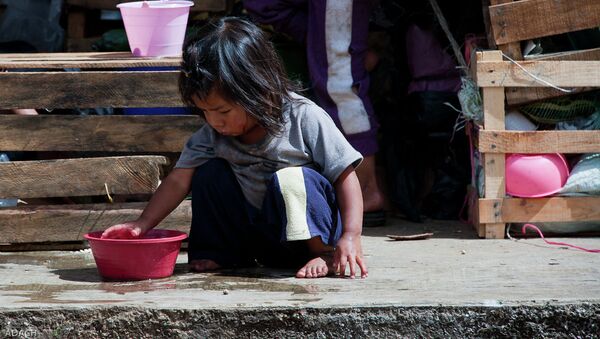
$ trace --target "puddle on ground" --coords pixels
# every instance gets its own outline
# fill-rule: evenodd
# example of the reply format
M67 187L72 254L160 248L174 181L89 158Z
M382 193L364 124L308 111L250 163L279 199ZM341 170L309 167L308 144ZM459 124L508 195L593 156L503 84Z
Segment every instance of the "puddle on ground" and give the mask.
M13 284L0 286L0 291L6 292L5 296L14 296L27 298L20 303L55 303L59 304L80 303L116 303L126 301L121 299L91 300L61 300L57 298L63 293L70 291L101 291L122 295L138 292L150 293L156 291L174 289L181 290L228 291L288 292L294 295L315 295L322 292L335 292L339 289L301 282L300 284L293 283L289 278L293 277L295 271L271 269L262 267L234 269L208 273L195 273L188 270L187 264L181 263L177 264L173 276L161 279L126 282L104 281L98 274L91 250L83 250L78 252L60 253L0 253L0 269L8 269L8 264L45 266L62 281L67 281L63 284ZM292 300L316 301L316 298L308 299L297 298Z
M18 303L38 303L61 304L73 304L104 303L114 303L126 301L126 300L109 299L103 300L99 299L91 300L65 300L57 299L57 295L67 291L76 291L97 290L99 286L91 285L75 285L67 284L59 285L37 284L26 284L22 285L15 285L5 286L0 288L1 291L6 291L17 292L4 294L4 296L11 296L15 297L26 298L25 300L18 301Z
M235 271L229 271L225 274L219 273L189 273L161 279L126 282L100 282L84 284L30 284L1 286L0 291L8 292L4 296L15 296L27 299L18 302L23 303L75 304L116 303L130 301L123 299L107 299L67 300L58 299L62 293L70 291L82 291L82 295L86 291L101 291L121 295L125 295L129 293L142 292L148 293L157 291L173 289L182 290L225 291L287 292L293 295L316 295L321 292L337 292L338 288L324 287L311 284L307 285L281 281L271 280L267 278L257 278L250 276L234 276ZM95 269L65 270L57 270L62 272L67 271L86 271L80 275L100 279ZM296 298L289 301L316 302L319 298ZM72 278L77 276L76 272L71 274ZM257 276L264 276L263 273L256 273Z

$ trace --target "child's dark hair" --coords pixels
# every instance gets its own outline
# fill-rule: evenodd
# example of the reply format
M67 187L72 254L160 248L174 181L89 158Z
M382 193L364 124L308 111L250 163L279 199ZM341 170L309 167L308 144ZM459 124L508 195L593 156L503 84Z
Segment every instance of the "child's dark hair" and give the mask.
M238 104L272 134L279 134L284 123L283 111L293 100L289 93L298 89L287 77L283 65L272 44L259 27L244 19L232 17L224 17L204 26L190 39L185 44L183 50L182 72L179 79L179 87L184 103L194 108L193 96L203 101L214 89L225 99Z

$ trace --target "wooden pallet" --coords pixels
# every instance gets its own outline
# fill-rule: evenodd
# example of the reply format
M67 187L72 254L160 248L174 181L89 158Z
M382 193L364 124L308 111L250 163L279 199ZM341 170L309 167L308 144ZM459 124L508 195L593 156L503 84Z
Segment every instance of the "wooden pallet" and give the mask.
M75 152L102 152L103 157L93 157L0 163L0 197L17 197L23 200L52 197L106 196L106 189L111 195L152 194L165 173L168 155L176 156L190 135L199 128L201 122L198 116L91 116L43 114L34 116L0 115L0 151L28 151ZM0 68L19 70L12 72L0 72L0 108L80 108L103 107L169 107L182 106L177 87L177 71L123 71L132 67L165 66L176 66L180 64L180 58L134 58L128 53L52 53L48 54L5 54L0 57ZM110 225L137 217L145 206L144 202L111 204L107 202L94 204L40 205L20 206L16 208L0 209L0 246L30 244L21 248L38 248L31 243L66 242L81 241L84 233L105 228ZM187 231L191 219L190 202L185 200L160 226ZM64 72L61 68L79 68L81 72Z
M479 131L478 148L483 157L485 194L474 206L476 218L475 225L481 238L503 238L505 233L505 224L512 222L538 222L581 221L600 220L600 197L558 197L530 199L518 199L505 196L505 153L581 153L600 152L600 131L543 131L525 132L505 130L505 87L517 87L524 88L545 86L535 81L512 62L504 61L500 51L477 52L473 73L478 86L482 88L484 117L484 127ZM559 61L537 60L523 63L527 70L558 86L573 87L600 87L600 60L590 61Z
M521 49L521 42L527 40L592 28L600 27L600 1L594 0L485 0L484 17L488 31L488 42L492 48L496 48L515 60L524 60ZM563 95L564 93L551 88L511 88L506 90L506 100L509 105L517 105L525 103ZM600 60L600 48L538 56L526 60ZM579 87L578 91L588 90L584 87Z

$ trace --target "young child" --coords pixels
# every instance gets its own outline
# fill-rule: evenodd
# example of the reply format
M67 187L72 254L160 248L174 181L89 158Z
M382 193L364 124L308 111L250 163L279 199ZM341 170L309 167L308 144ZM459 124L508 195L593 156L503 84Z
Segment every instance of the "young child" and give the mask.
M192 191L192 223L189 237L188 256L191 269L201 272L226 267L239 267L260 264L277 267L300 267L295 276L301 278L313 278L333 274L344 275L348 267L351 279L360 271L361 278L368 274L362 251L361 240L363 207L360 186L354 170L362 160L362 155L352 148L327 114L313 102L293 92L294 86L286 76L282 65L272 45L256 25L238 18L223 18L202 28L196 37L185 43L179 86L184 102L199 111L207 122L188 141L174 169L160 185L139 219L110 227L101 235L106 238L126 238L137 237L155 226Z

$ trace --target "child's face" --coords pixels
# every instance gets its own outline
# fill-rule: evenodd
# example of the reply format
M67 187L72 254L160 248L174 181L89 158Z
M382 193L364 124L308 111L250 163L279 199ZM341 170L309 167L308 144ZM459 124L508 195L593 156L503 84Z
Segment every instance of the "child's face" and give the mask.
M254 118L247 114L245 110L240 106L225 100L218 92L213 90L209 94L203 101L196 96L192 98L196 106L203 111L208 124L219 133L223 135L237 137L242 137L256 130L257 127L260 127Z

